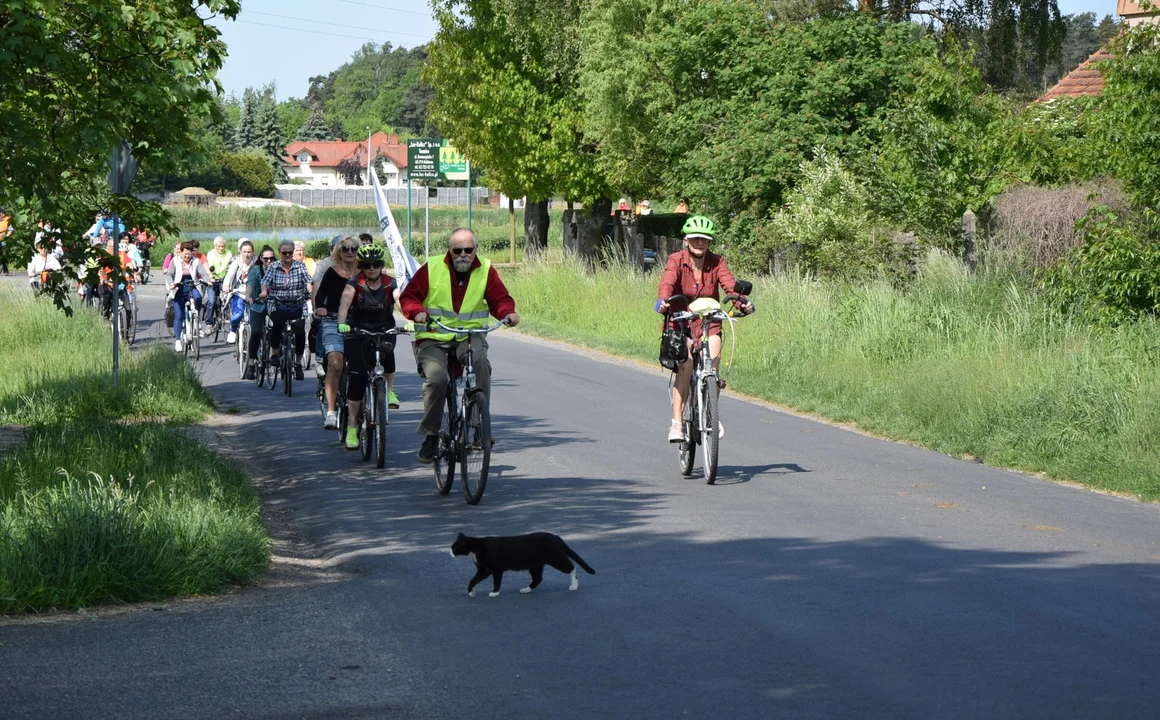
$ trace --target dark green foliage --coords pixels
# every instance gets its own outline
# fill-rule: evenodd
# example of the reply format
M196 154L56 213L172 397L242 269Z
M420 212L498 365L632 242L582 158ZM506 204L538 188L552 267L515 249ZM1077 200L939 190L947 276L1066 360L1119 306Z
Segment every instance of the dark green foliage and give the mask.
M330 240L322 239L312 241L307 244L305 252L308 257L318 260L329 256L331 252Z
M335 137L326 121L325 116L321 108L316 106L311 111L309 116L305 123L299 128L295 136L295 140L313 140L334 141Z
M1117 324L1145 315L1155 315L1160 309L1160 215L1148 208L1136 217L1125 217L1104 207L1095 209L1077 225L1085 232L1084 242L1059 266L1043 273L1044 283L1060 305L1081 313L1099 322Z

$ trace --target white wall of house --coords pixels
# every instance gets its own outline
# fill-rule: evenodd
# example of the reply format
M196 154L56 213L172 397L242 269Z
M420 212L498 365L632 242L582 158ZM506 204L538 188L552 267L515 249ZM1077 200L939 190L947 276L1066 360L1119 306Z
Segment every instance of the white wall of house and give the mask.
M285 168L289 180L303 180L308 185L318 187L333 187L346 185L335 167L319 167L300 162L298 166L289 166Z

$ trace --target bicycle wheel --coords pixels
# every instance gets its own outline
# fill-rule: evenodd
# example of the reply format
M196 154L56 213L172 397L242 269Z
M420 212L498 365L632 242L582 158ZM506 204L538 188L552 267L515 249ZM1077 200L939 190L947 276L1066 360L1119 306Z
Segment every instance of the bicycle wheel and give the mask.
M438 436L438 443L433 464L438 494L445 495L449 493L453 483L457 456L453 432L456 428L456 414L454 385L448 384L447 406L444 412Z
M249 334L250 332L248 323L243 320L240 325L237 340L235 347L235 357L239 364L239 377L244 379L245 369L249 362L248 349Z
M293 340L293 336L292 332L283 332L282 353L282 361L283 365L282 372L284 376L284 392L287 397L292 397L292 385L294 377L293 371L295 362Z
M372 454L375 434L372 427L373 421L372 413L373 393L366 392L361 410L361 415L358 433L359 433L359 443L361 456L364 461L368 461Z
M465 498L468 504L475 505L482 499L488 476L491 448L490 418L487 399L480 390L470 394L464 415L465 422L459 433L462 482Z
M719 387L716 381L716 377L711 376L702 381L701 394L701 409L704 419L702 425L704 429L701 438L703 449L702 467L705 480L710 485L715 484L718 466L719 438Z
M689 477L693 473L696 455L697 437L696 425L697 405L695 386L689 392L682 414L685 439L678 444L679 456L679 466L682 476Z
M324 421L325 421L328 410L328 406L325 389L326 380L325 376L317 378L318 385L316 392L316 398L318 402L320 411Z
M272 348L269 347L269 338L266 343L268 355L266 360L267 364L266 378L267 386L270 390L274 390L277 386L278 376L281 365L281 358L275 361L272 355Z
M135 342L137 331L138 308L136 302L132 302L129 308L128 317L128 331L127 342L131 345Z
M374 398L373 407L376 460L376 467L381 468L385 467L386 451L387 407L387 391L385 378L378 377L373 380L373 394Z
M182 340L183 354L187 356L189 355L191 348L191 330L190 313L187 312L182 327Z

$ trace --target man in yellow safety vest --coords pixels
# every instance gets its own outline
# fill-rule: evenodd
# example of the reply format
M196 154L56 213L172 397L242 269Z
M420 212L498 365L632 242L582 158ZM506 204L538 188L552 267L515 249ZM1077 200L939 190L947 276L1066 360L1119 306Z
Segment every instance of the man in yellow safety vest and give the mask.
M419 325L433 318L453 327L482 328L488 326L489 316L506 321L511 327L519 323L514 301L490 261L478 257L476 235L468 228L459 228L451 233L448 252L444 256L429 259L407 284L399 299L402 314ZM426 437L418 453L419 463L426 464L433 462L446 396L449 352L454 349L459 360L464 361L468 340L456 341L453 333L424 331L416 332L417 362L426 380L423 390L424 413L417 432ZM477 383L490 402L490 365L487 359L488 344L485 335L469 335Z

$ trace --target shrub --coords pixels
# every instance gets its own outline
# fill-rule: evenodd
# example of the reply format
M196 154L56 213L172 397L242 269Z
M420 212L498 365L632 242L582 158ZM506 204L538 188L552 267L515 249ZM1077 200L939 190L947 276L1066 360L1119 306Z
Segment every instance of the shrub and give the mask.
M1117 187L1106 184L1082 186L1074 185L1058 188L1019 186L1008 190L996 198L990 220L990 232L983 244L984 260L992 266L1020 271L1031 271L1054 267L1082 244L1083 235L1076 225L1098 202L1119 209L1124 208L1124 202Z
M1044 283L1060 305L1083 314L1100 323L1118 324L1146 314L1156 314L1160 307L1160 215L1148 208L1138 217L1125 217L1106 207L1101 206L1094 209L1077 223L1084 235L1083 244L1074 250L1061 265L1044 273Z
M269 161L265 156L257 153L226 153L221 156L222 186L239 191L246 195L258 197L273 197L275 192L274 174Z
M309 242L306 246L305 254L309 257L317 260L329 256L331 252L331 240L325 239L318 239Z

